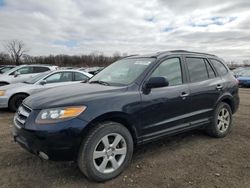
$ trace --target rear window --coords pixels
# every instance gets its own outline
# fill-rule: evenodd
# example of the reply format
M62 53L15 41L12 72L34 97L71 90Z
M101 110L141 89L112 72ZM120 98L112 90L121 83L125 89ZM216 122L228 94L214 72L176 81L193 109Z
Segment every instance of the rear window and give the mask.
M218 75L224 75L228 73L228 71L224 64L223 63L219 61L214 59L210 59L210 60L218 73L220 74Z
M33 67L33 71L34 73L38 73L45 72L51 70L47 67Z
M81 73L76 72L74 73L75 77L74 81L84 81L88 80L88 77Z

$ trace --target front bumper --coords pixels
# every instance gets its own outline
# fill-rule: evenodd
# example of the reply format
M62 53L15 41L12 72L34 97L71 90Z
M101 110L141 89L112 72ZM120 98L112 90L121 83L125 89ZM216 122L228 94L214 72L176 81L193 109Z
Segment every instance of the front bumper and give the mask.
M8 108L8 102L9 98L4 96L1 96L0 99L0 108Z
M25 128L30 126L26 124L24 128L19 126L14 122L13 133L14 141L33 154L38 155L42 153L46 154L50 160L59 161L68 161L77 159L78 152L82 139L82 132L84 128L88 123L84 121L76 118L69 121L55 124L56 125L32 125L32 127L39 126L40 130ZM57 129L61 126L62 128ZM49 130L48 127L49 126Z

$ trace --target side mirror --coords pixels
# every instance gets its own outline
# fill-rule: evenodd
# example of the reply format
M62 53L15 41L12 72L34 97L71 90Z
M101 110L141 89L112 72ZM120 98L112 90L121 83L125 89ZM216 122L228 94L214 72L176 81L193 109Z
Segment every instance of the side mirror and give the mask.
M41 82L38 84L43 85L47 84L47 81L45 80L41 80L43 81L39 81Z
M17 71L15 72L14 73L14 77L17 77L21 74Z
M164 77L151 77L146 84L146 88L148 89L155 88L165 87L169 85L169 84L168 80Z

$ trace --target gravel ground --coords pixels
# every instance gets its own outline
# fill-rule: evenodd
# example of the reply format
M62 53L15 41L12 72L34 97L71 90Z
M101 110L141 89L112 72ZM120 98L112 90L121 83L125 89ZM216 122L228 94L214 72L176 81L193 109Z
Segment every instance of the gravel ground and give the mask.
M200 131L194 131L171 137L149 144L136 148L131 165L120 176L113 180L103 183L96 183L88 181L81 173L74 162L59 162L43 161L22 149L19 145L13 142L11 132L13 113L8 112L8 110L0 110L0 187L23 187L27 188L42 187L58 187L62 188L75 187L145 187L192 187L196 187L200 188L205 187L223 187L227 188L231 187L244 188L250 187L250 93L250 89L240 89L240 93L241 101L240 108L234 116L232 132L225 138L221 139L216 139L208 137Z

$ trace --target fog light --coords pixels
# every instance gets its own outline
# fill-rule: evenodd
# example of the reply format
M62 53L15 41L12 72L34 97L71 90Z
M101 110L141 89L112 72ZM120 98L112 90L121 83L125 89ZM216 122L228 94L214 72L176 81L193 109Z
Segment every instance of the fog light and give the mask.
M40 157L45 160L48 160L49 159L48 155L43 152L39 152L38 155Z

